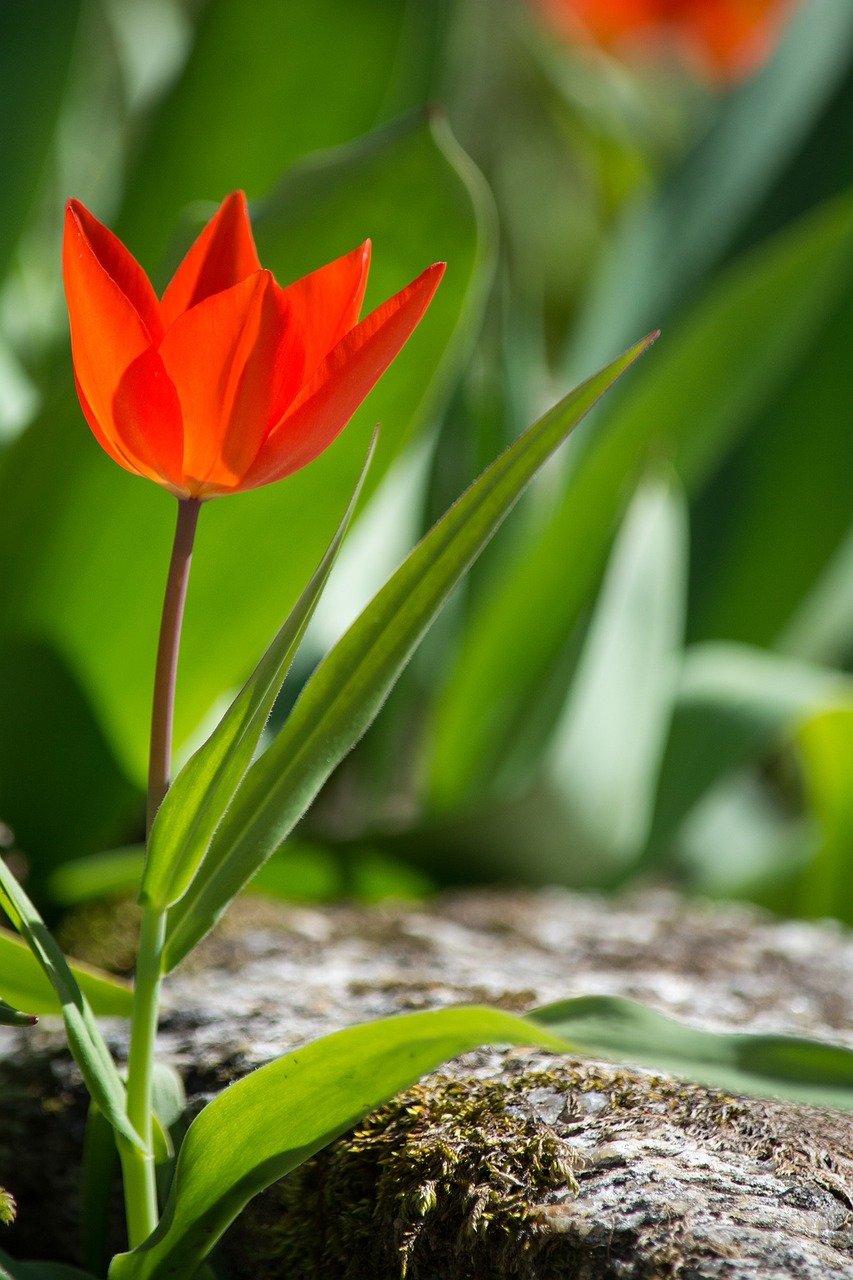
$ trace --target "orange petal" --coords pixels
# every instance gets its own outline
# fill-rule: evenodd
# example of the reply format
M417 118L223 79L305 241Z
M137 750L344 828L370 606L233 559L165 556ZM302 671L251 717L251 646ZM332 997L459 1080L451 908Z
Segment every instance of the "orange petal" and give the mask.
M266 439L255 462L246 473L241 488L252 488L276 481L306 465L320 454L344 428L358 407L401 349L421 319L434 294L446 266L441 263L432 266L407 287L372 313L341 340Z
M68 200L66 207L64 242L64 254L77 252L84 257L86 248L104 273L112 280L138 314L153 345L158 344L163 331L158 300L147 275L119 239L101 223L77 200ZM86 277L78 274L75 278L77 288L67 290L68 306L73 322L75 310L85 306L87 293Z
M242 486L242 475L254 459L270 427L291 400L302 382L303 356L300 338L269 272L262 271L227 290L208 298L178 318L167 331L159 350L167 372L177 388L184 422L183 472L191 492L201 497L205 492L229 491Z
M228 195L217 212L204 228L184 258L163 296L161 306L165 327L171 325L179 315L206 298L227 289L259 271L261 267L256 250L249 220L246 198L242 190Z
M326 357L344 336L357 325L367 283L371 247L369 239L357 249L295 282L282 290L283 299L292 306L294 315L301 327L305 348L305 368L307 376L312 376Z
M68 207L63 248L63 271L69 308L74 369L84 413L102 445L122 465L146 475L159 471L159 459L169 471L180 457L180 419L160 415L169 393L156 386L147 398L137 373L156 355L143 317L102 261L102 257L117 270L126 264L121 254L115 255L110 240L94 234L103 256L96 255L78 208ZM114 409L128 378L137 379L134 400L139 410L137 421L132 426L123 411L117 419ZM133 279L133 272L126 272L124 279Z

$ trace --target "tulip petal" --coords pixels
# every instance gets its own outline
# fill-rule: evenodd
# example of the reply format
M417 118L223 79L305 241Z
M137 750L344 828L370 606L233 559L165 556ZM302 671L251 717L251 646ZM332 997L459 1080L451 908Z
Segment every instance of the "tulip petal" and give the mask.
M372 246L369 240L358 248L298 280L281 291L284 300L291 306L300 324L305 345L305 377L312 376L341 339L357 325L366 288Z
M87 291L86 280L94 274L96 264L114 283L137 313L147 331L150 342L156 346L162 336L159 302L147 276L135 259L116 236L93 216L78 200L68 200L66 209L63 257L77 253L84 259L80 271L74 276L81 291L69 294L69 309L77 310L86 303Z
M177 386L184 422L183 474L190 493L198 497L242 488L242 476L254 459L268 431L294 397L303 380L304 354L299 332L270 273L262 271L229 289L208 298L179 317L167 331L160 349L166 371Z
M261 268L254 242L244 192L238 191L227 196L217 212L204 228L184 258L163 296L161 304L164 325L168 328L181 314L205 299L225 290L257 273Z
M311 462L337 437L372 388L399 352L421 319L443 275L445 265L441 263L432 266L403 290L372 313L340 341L267 437L254 463L247 471L241 484L242 489L258 487L285 477Z
M145 295L134 272L127 265L134 262L114 237L97 223L81 206L69 205L63 247L63 270L69 305L73 359L81 407L99 442L115 460L128 469L155 478L164 473L174 474L175 461L180 466L180 411L175 397L163 386L144 386L139 376L156 356L144 318L127 294ZM128 386L128 377L135 380L132 419L123 406L128 397L119 388ZM114 409L119 405L118 421Z

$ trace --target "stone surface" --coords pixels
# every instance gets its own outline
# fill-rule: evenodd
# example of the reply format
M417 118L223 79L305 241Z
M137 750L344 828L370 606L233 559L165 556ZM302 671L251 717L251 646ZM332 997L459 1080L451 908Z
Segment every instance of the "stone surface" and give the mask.
M227 1250L234 1277L319 1276L460 1280L468 1276L682 1278L853 1277L853 1125L846 1115L772 1102L746 1101L644 1072L532 1053L482 1051L459 1060L397 1101L255 1204L229 1236ZM392 1013L471 1001L495 1003L516 1011L570 995L627 995L705 1028L787 1031L853 1043L853 936L836 925L777 922L745 908L689 906L665 892L614 900L552 892L455 894L431 904L308 909L246 899L168 984L160 1052L180 1068L191 1093L202 1098L256 1065L331 1030ZM30 1248L26 1229L41 1217L15 1154L26 1128L20 1082L28 1053L50 1067L59 1106L37 1088L39 1140L46 1132L45 1107L58 1114L51 1159L62 1172L69 1209L53 1253L74 1257L72 1153L79 1139L80 1111L70 1073L49 1057L56 1033L48 1027L6 1034L8 1069L17 1082L15 1123L0 1131L0 1183L18 1193L22 1212L7 1247Z

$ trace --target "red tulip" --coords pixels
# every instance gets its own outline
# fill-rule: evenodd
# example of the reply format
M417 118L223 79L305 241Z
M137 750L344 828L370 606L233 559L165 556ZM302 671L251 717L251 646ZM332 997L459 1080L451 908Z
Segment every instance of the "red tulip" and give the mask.
M127 470L155 481L180 498L205 499L272 483L307 465L331 444L418 325L443 274L444 264L436 264L359 323L370 258L370 242L283 289L259 263L243 192L230 194L188 252L159 302L144 272L122 243L75 199L67 204L62 266L70 319L74 371L81 407L94 434L107 453Z
M570 34L588 38L603 47L615 51L632 46L659 47L665 44L680 53L711 79L722 81L736 80L756 70L772 51L785 20L794 8L796 0L537 0L538 6L551 24Z

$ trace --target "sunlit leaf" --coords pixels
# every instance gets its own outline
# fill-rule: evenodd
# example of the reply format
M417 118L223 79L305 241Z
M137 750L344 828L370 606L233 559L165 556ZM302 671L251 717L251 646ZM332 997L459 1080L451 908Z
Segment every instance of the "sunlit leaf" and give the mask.
M762 1097L779 1097L820 1106L853 1108L853 1050L834 1044L785 1035L711 1032L687 1026L641 1004L617 997L593 996L572 999L542 1007L529 1016L532 1020L572 1042L582 1054L654 1068L736 1093Z
M827 667L797 661L750 646L712 642L688 647L681 674L674 716L661 770L659 792L650 839L650 854L660 854L684 817L719 778L759 755L779 739L783 732L821 708L851 697L853 683L848 676Z
M849 696L845 702L808 719L799 728L796 738L804 767L806 791L820 826L820 841L815 859L803 873L799 887L800 908L805 915L837 917L848 922L853 921L853 786L853 697Z
M565 713L555 732L546 774L565 811L564 829L575 860L582 858L578 843L594 861L600 876L631 861L644 846L653 812L659 770L677 687L686 597L687 525L682 500L671 484L656 480L640 487L619 533L571 688Z
M192 1123L181 1149L172 1192L159 1227L142 1246L113 1260L109 1280L152 1280L169 1275L190 1276L249 1199L339 1136L364 1115L441 1063L483 1043L528 1044L565 1051L567 1045L555 1035L511 1015L483 1008L456 1008L404 1016L353 1027L316 1041L244 1077L215 1098Z
M110 1121L117 1133L135 1146L141 1147L140 1139L127 1119L125 1089L93 1014L92 1010L65 958L22 888L8 869L4 861L0 858L0 904L21 934L49 980L59 1002L70 1048L91 1096Z
M61 1004L51 984L31 950L21 938L5 929L0 929L0 990L5 998L35 1014L61 1014ZM111 1017L129 1017L132 1005L132 991L129 986L108 974L80 962L71 962L70 969L96 1016Z

